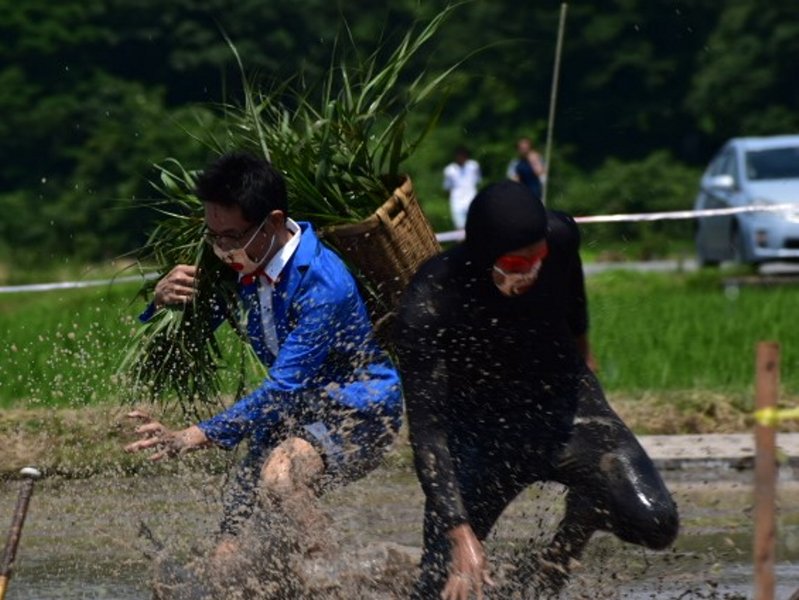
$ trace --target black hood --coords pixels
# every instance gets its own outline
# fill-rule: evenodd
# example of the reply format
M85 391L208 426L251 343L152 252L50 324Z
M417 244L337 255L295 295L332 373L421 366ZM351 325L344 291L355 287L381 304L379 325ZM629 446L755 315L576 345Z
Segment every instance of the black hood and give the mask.
M504 254L538 242L546 237L547 229L547 214L543 205L526 186L512 181L504 181L491 185L480 192L471 203L468 213L465 229L466 234L465 245L468 258L475 266L483 266L491 264Z

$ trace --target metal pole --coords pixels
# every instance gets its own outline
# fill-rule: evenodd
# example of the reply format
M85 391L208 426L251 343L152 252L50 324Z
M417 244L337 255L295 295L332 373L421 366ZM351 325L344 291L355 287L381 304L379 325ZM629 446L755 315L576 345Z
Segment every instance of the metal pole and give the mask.
M24 467L20 472L24 479L22 486L19 493L17 503L0 565L0 600L4 599L9 580L10 580L17 549L32 493L35 480L41 476L41 472L37 469L32 467Z
M755 427L755 495L754 576L755 600L774 600L775 588L775 548L776 530L775 515L777 470L776 449L776 432L774 426L758 422ZM777 342L760 342L757 346L756 369L756 410L761 411L772 411L776 408L779 390L780 364L780 350Z
M567 9L567 4L562 2L561 7L559 25L555 55L549 111L547 136L545 152L545 164L546 174L545 179L542 183L542 203L546 206L549 176L551 161L551 150L552 144L559 77L560 65Z

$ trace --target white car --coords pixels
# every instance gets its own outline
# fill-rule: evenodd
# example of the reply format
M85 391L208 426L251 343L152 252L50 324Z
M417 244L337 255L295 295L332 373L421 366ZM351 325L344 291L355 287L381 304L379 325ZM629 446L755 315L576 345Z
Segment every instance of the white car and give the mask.
M768 137L735 138L728 141L713 159L702 178L694 209L705 209L792 204L797 208L778 212L751 212L697 219L696 246L700 265L713 266L727 260L753 265L771 261L799 260L799 134Z

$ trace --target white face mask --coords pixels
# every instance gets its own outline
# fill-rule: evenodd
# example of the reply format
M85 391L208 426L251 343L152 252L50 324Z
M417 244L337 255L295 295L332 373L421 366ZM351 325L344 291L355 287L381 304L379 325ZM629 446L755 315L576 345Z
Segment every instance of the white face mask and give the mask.
M269 246L260 260L255 261L250 258L246 251L247 247L251 244L263 227L263 223L258 228L250 239L242 246L238 248L227 250L223 249L214 242L213 249L217 257L234 270L243 275L247 275L253 273L262 265L266 258L270 253L275 243L276 235L272 235Z
M503 295L510 297L518 296L526 291L537 281L540 270L542 266L542 261L538 261L530 270L524 273L507 273L496 265L492 268L503 277L498 281L495 278L495 285Z

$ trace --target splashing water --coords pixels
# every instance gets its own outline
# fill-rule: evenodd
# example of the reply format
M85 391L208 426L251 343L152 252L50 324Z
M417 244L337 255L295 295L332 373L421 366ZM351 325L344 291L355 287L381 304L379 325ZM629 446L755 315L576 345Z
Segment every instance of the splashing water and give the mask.
M293 599L318 598L325 600L407 598L416 573L421 535L422 494L408 465L381 469L364 479L324 497L324 507L331 517L329 553L309 556L297 544L290 527L274 515L260 515L242 539L247 550L236 563L215 572L208 559L220 511L217 496L222 476L202 474L183 466L172 476L95 477L84 480L49 479L40 483L32 501L7 600L95 598L121 600L148 598L163 600L195 600L215 598ZM674 550L653 553L618 541L610 535L596 535L561 598L698 599L734 600L751 597L751 523L746 511L751 501L750 472L729 481L672 481L685 525ZM562 492L552 486L534 486L509 506L489 541L488 551L499 586L489 598L536 598L535 592L515 590L506 576L513 572L516 551L530 541L532 548L542 549L562 513ZM780 482L781 506L779 533L778 599L785 600L799 584L799 568L789 562L799 557L799 481ZM9 522L17 487L8 481L0 490L0 524ZM140 523L144 521L161 548L139 534Z

